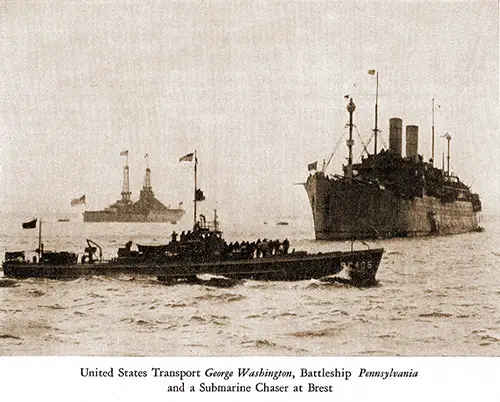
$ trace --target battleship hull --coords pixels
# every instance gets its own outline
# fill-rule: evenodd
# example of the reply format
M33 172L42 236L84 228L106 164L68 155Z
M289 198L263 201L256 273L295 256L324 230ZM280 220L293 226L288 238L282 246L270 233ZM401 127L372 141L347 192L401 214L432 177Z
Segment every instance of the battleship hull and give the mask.
M84 222L162 222L175 224L184 216L185 211L181 209L169 209L165 211L157 212L151 211L147 213L120 212L116 211L87 211L83 213Z
M381 238L457 234L478 230L478 215L470 201L466 200L454 200L450 202L445 202L438 198L425 195L408 199L403 198L394 192L376 184L360 183L348 180L337 180L326 177L320 171L309 177L305 185L313 213L316 240L337 240L357 238Z

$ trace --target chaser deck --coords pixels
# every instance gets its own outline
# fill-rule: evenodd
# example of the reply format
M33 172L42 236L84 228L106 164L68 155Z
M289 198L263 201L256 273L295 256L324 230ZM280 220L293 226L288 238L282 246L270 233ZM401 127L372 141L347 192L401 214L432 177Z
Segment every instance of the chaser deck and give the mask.
M376 284L376 275L383 251L383 249L317 254L296 253L237 261L221 261L194 263L187 262L163 263L140 261L135 262L115 260L104 262L65 264L50 264L10 261L3 262L4 277L23 279L28 278L42 278L62 280L88 276L113 276L122 274L152 276L161 277L165 280L173 280L192 277L197 275L210 274L236 279L270 280L279 281L292 281L323 278L345 272L354 284L364 286Z

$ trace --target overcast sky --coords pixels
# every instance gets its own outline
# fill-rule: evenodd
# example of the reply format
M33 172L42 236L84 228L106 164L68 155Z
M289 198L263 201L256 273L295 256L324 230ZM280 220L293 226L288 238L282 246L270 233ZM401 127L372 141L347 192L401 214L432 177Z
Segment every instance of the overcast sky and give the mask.
M70 211L69 200L86 193L89 209L101 209L120 197L124 159L119 153L129 149L132 198L137 198L143 180L146 152L149 156L153 188L162 203L191 205L193 182L192 164L177 162L181 155L198 150L201 186L207 197L204 208L218 207L225 220L256 215L276 217L310 212L305 190L293 184L307 179L307 163L328 158L346 127L345 94L351 95L356 103L355 123L364 142L370 137L374 119L375 77L367 74L368 68L380 71L379 123L382 131L380 146L388 145L388 118L401 117L404 123L420 126L419 153L430 158L431 98L436 98L436 160L440 167L446 131L452 136L452 170L482 196L485 210L500 211L500 154L498 92L498 1L255 1L79 0L36 1L4 0L0 2L0 63L0 121L1 141L0 202L3 211L25 211L31 213ZM348 151L343 140L328 170L339 174ZM361 154L360 139L356 136L356 159Z

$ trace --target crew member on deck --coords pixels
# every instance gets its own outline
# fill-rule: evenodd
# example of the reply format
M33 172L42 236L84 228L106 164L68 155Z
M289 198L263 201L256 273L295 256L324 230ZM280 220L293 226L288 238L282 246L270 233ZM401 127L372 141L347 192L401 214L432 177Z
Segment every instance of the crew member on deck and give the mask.
M290 244L289 240L286 237L282 244L284 252L284 254L288 254L288 252Z

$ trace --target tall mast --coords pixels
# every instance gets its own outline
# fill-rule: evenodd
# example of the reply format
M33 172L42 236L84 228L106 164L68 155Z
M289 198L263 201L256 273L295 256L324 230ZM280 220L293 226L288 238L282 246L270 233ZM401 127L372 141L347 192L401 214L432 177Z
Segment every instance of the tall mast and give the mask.
M193 208L194 214L194 223L192 224L196 225L197 209L197 199L196 195L197 185L197 163L198 163L196 154L196 150L195 149L194 156L195 161L194 166L194 210Z
M375 113L375 122L373 131L374 135L374 156L378 155L377 154L377 140L379 130L378 129L378 97L379 79L379 75L378 70L370 69L369 71L368 69L368 74L377 76L376 77L376 92Z
M379 78L379 74L377 69L376 74L376 93L375 114L375 126L373 131L374 133L374 154L376 157L377 153L377 146L378 126L378 98Z
M449 177L450 173L450 147L451 135L448 134L450 133L446 133L444 136L447 140L447 174Z
M38 260L40 263L43 252L42 247L42 221L43 220L39 219L39 229L38 254Z
M434 159L435 141L434 122L434 98L432 98L432 136L431 155L431 164L434 165Z
M347 177L352 179L353 175L353 170L352 166L353 158L353 149L354 141L352 137L353 127L354 126L353 121L353 113L355 109L355 105L352 98L350 98L350 101L346 108L349 113L349 138L346 142L349 150L348 162L347 171Z

